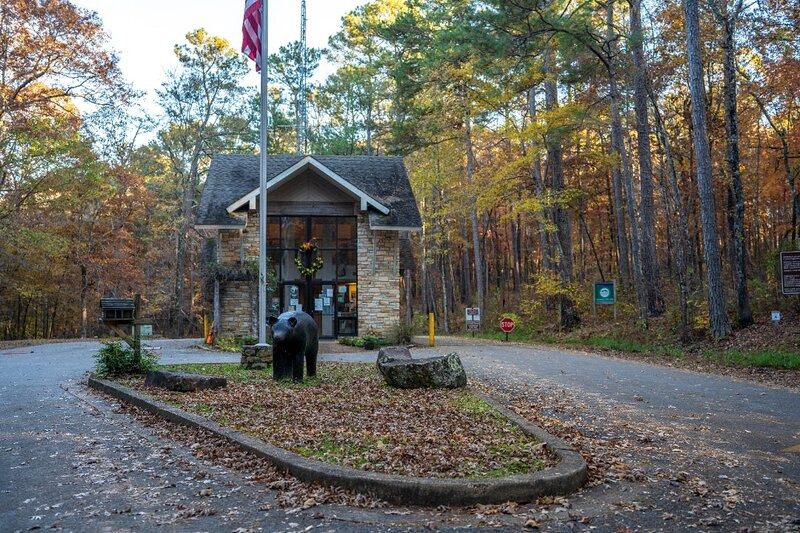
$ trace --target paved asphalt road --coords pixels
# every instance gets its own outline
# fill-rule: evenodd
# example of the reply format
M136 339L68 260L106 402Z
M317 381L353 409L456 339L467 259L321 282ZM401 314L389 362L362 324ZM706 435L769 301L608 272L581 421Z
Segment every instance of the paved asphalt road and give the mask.
M726 378L572 352L510 345L469 344L453 339L469 373L495 385L510 401L527 398L548 408L542 398L552 398L581 407L568 423L611 443L632 437L645 433L661 435L665 442L646 455L628 448L624 459L645 472L644 479L599 484L574 496L569 506L546 510L528 506L526 515L490 517L464 511L392 510L362 510L339 506L319 506L325 518L314 517L310 511L290 514L267 503L274 500L274 493L236 473L195 458L188 451L158 437L128 416L113 411L105 401L90 394L78 383L93 364L92 354L100 345L90 341L0 350L0 532L53 527L80 531L159 530L172 531L233 531L240 527L300 531L310 527L351 530L400 529L429 525L449 527L505 525L519 528L526 516L535 516L546 529L570 531L590 527L612 531L624 526L669 530L687 527L734 529L750 525L763 529L786 530L800 528L800 394ZM193 349L191 340L154 341L164 363L237 361L239 356ZM374 360L374 353L324 355L323 360ZM214 511L197 493L211 482L215 488ZM446 339L437 350L419 349L416 356L450 351ZM576 516L594 517L592 521L578 522ZM556 407L552 416L567 416Z

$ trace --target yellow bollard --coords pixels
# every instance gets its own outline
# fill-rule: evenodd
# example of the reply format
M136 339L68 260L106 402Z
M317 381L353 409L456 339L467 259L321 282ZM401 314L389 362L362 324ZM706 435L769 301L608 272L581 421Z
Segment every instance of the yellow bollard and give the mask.
M435 326L434 313L430 312L428 315L428 347L435 347Z
M208 315L205 311L202 316L203 334L203 338L205 342L208 338L210 330L210 326L208 318Z

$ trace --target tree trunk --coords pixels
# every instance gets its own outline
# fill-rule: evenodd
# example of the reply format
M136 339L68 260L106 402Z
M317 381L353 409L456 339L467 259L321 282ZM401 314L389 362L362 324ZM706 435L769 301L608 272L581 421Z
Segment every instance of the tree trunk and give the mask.
M717 339L725 337L730 334L731 328L726 314L719 247L715 216L715 205L712 178L712 166L706 120L706 101L700 45L698 0L683 0L688 58L689 84L692 106L693 143L696 162L696 177L700 203L709 313L711 333Z
M551 252L549 244L549 237L547 227L543 220L550 218L548 209L543 207L543 212L535 214L539 239L542 269L548 270L552 270L551 259ZM534 187L534 192L537 198L544 203L544 192L545 188L541 168L541 159L538 154L534 159L531 171L531 177ZM536 112L535 87L528 88L527 97L528 110L531 122L535 119Z
M617 38L613 26L613 18L614 0L608 0L606 5L608 53L606 66L608 71L609 83L610 111L612 151L616 153L619 160L616 164L617 172L622 178L622 182L625 193L631 241L631 267L633 275L633 282L640 319L645 321L647 317L647 298L642 273L638 218L636 214L636 202L634 197L632 171L624 138L620 113L621 96L618 88L615 63L616 49L615 43Z
M446 272L445 268L446 258L445 254L440 254L440 273L442 288L442 321L443 331L445 334L449 334L449 307L446 278Z
M634 68L634 97L637 137L637 148L640 176L640 207L639 211L641 226L641 264L647 299L647 309L649 316L660 316L665 310L660 288L658 262L654 231L655 225L654 216L652 159L650 145L650 130L648 118L647 91L647 66L643 50L643 41L644 37L641 20L641 0L629 0L631 9L630 20L632 39L631 45Z
M746 255L744 229L744 203L740 167L740 155L738 141L737 96L737 86L735 60L735 26L739 8L734 8L733 12L727 9L723 12L716 1L712 4L715 15L723 30L722 45L724 52L723 81L726 139L726 156L727 170L730 183L728 190L728 218L732 255L734 286L737 296L737 324L741 329L754 323L749 301L746 270Z
M486 280L484 274L484 266L482 260L479 233L479 225L475 198L471 198L470 210L471 233L476 276L477 305L485 310L485 294ZM472 142L471 129L471 117L468 105L465 101L464 105L465 113L465 146L467 159L466 172L468 187L473 190L475 159Z
M622 182L620 169L617 164L611 169L612 179L612 187L613 209L615 218L616 232L615 238L618 252L618 266L621 279L626 283L631 283L632 279L630 274L629 251L629 246L625 221L624 207L622 196ZM617 144L612 141L612 145Z
M509 219L509 235L511 254L512 254L513 284L515 294L519 294L522 282L521 277L520 246L519 231L519 215L514 219Z
M80 265L81 281L80 299L81 317L81 338L84 339L88 337L88 314L87 305L88 281L87 269L86 269L85 265Z
M656 97L649 82L646 87L652 105L658 139L664 154L664 163L668 172L669 184L662 184L664 192L663 196L668 219L676 222L677 230L672 232L668 232L668 238L674 238L671 247L675 254L674 261L678 279L679 289L679 305L681 316L681 340L688 341L690 334L688 301L690 289L688 267L688 258L690 245L689 228L685 205L681 193L671 145Z
M176 241L176 260L175 283L172 323L173 332L179 335L183 334L184 319L187 315L183 307L185 298L184 281L188 235L192 220L192 210L199 179L199 168L200 146L196 144L190 166L189 175L186 180L181 211L181 218Z
M465 220L462 225L462 234L463 242L461 258L462 260L462 270L461 274L462 286L462 303L467 306L473 305L472 296L472 280L469 256L467 245L469 238L467 226L467 222Z
M799 246L797 239L798 235L797 231L798 215L800 212L800 192L798 192L796 181L796 174L792 172L790 162L789 145L787 139L787 132L785 128L777 125L770 116L763 101L755 93L751 93L758 105L764 117L781 140L782 150L782 158L786 180L789 186L791 197L791 208L792 212L790 233L792 242L794 246ZM779 244L775 242L775 247Z
M405 287L406 302L405 317L405 321L408 325L412 324L413 316L413 311L412 300L413 296L412 287L411 282L412 284L411 269L405 269L403 275Z
M563 199L561 195L564 189L564 181L561 138L557 130L550 130L547 135L547 167L550 174L552 189L556 198L556 204L553 214L556 230L556 239L559 253L558 262L560 279L564 290L568 290L572 280L572 246L571 223L569 213L563 204ZM545 102L547 110L552 111L558 108L558 95L554 59L551 51L546 51L545 66L546 70L545 89ZM581 322L572 298L563 293L559 299L560 311L560 324L563 329L569 330L575 327Z
M371 156L373 155L372 140L372 125L373 103L370 97L367 107L366 126L366 144L367 154L365 155Z

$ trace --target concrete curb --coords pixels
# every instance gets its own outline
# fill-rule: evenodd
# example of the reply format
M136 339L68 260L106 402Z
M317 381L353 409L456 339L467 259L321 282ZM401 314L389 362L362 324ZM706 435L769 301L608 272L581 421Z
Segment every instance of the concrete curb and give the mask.
M304 481L337 486L396 503L428 506L485 504L512 501L526 502L547 495L561 495L577 491L587 480L587 466L582 457L566 443L520 417L489 398L484 399L525 432L543 441L559 460L557 465L532 474L511 476L497 479L473 480L411 477L378 473L337 466L304 457L219 425L212 421L149 398L131 389L106 380L90 377L88 381L89 386L176 423L203 429L228 440L243 449L269 461L277 467Z

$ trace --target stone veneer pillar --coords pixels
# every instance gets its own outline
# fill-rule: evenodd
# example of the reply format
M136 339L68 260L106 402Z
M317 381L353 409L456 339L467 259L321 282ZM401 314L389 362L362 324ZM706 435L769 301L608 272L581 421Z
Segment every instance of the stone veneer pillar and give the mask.
M362 212L358 217L357 233L358 261L358 335L362 336L373 333L383 335L399 322L400 314L399 234L395 231L370 230L368 216Z

